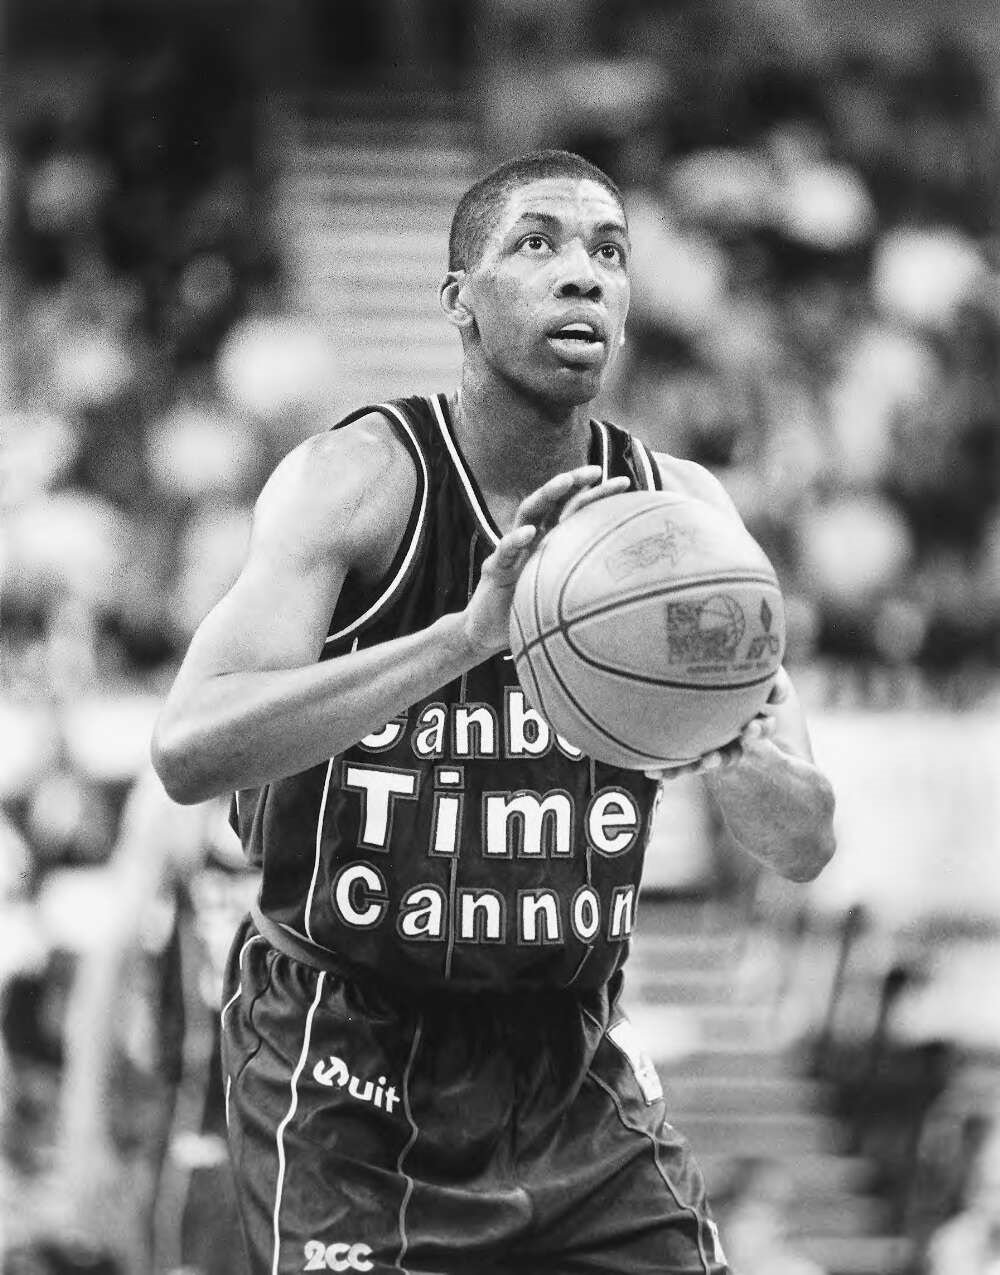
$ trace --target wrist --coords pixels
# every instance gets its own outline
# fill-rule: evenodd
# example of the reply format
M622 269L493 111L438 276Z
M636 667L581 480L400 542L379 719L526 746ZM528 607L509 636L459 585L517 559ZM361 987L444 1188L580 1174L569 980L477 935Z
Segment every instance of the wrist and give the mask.
M501 647L483 640L482 635L476 632L467 611L445 615L434 623L432 630L437 638L462 671L476 666L497 653Z

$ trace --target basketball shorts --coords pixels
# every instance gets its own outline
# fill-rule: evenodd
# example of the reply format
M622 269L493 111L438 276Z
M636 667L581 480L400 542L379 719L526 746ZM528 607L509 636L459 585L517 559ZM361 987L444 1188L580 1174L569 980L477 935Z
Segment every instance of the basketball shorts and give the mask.
M252 1275L319 1271L436 1273L440 1275L644 1275L726 1275L728 1270L705 1197L703 1180L683 1137L667 1122L657 1074L631 1040L631 1027L616 1001L620 980L598 991L417 997L376 987L363 975L316 968L270 945L248 917L233 946L223 1011L223 1063L229 1143Z

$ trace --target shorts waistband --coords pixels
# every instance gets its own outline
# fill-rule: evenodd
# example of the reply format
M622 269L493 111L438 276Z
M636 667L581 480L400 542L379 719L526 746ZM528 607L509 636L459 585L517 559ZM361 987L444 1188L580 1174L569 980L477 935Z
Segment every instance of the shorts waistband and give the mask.
M534 1004L538 1013L547 1006L616 1001L621 987L621 970L615 974L608 985L600 989L554 988L550 987L478 988L456 986L431 989L389 984L379 972L345 960L337 954L287 929L267 916L256 901L250 905L250 917L259 934L278 952L315 970L329 973L365 988L398 1007L431 1009L435 1006L490 1005L494 1010L508 1004L514 1013L522 1015L528 1012L529 1004Z
M260 935L274 948L281 953L314 969L335 974L344 974L350 971L348 964L338 959L335 954L303 937L294 934L264 914L255 901L250 907L250 916Z

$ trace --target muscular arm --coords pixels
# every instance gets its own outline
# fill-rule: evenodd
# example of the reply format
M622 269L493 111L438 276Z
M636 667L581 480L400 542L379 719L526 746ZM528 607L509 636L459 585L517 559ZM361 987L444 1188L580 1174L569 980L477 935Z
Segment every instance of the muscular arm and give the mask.
M377 579L387 566L398 544L412 504L416 480L411 460L381 417L375 415L341 431L309 439L280 464L257 501L248 557L237 581L197 630L158 720L153 738L152 761L170 797L186 805L234 789L254 787L310 767L348 748L406 708L504 647L512 586L539 533L564 505L591 488L601 472L590 466L556 477L522 502L512 528L486 563L473 599L462 613L443 616L423 631L318 663L331 616L349 570Z
M833 832L834 795L830 783L814 762L807 726L799 699L787 674L781 670L763 719L754 722L744 731L739 747L729 752L721 764L703 769L704 780L734 838L748 853L790 880L802 882L814 879L834 854L835 844ZM708 471L692 463L665 456L657 456L666 489L685 491L712 504L734 518L740 517L720 484Z
M153 744L153 762L170 796L186 804L219 792L253 786L305 769L349 746L383 724L414 699L460 674L473 660L459 618L447 616L426 631L341 658L318 662L332 613L349 570L388 564L417 490L412 463L378 417L346 430L309 439L278 465L257 501L248 556L236 583L198 628L157 722Z

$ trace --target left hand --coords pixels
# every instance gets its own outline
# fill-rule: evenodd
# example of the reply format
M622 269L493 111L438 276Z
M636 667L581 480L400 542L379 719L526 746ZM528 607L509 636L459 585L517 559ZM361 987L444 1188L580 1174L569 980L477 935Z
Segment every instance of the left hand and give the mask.
M700 757L696 761L673 767L646 770L646 775L655 780L670 781L684 775L703 775L730 767L746 757L762 756L771 747L776 728L775 711L788 697L790 681L783 667L779 671L767 700L756 716L747 724L733 741Z
M600 466L588 465L556 475L523 500L516 511L513 525L484 562L479 582L463 613L465 634L478 662L505 648L509 641L510 608L519 576L549 530L592 502L628 490L628 479L618 478L602 481Z

